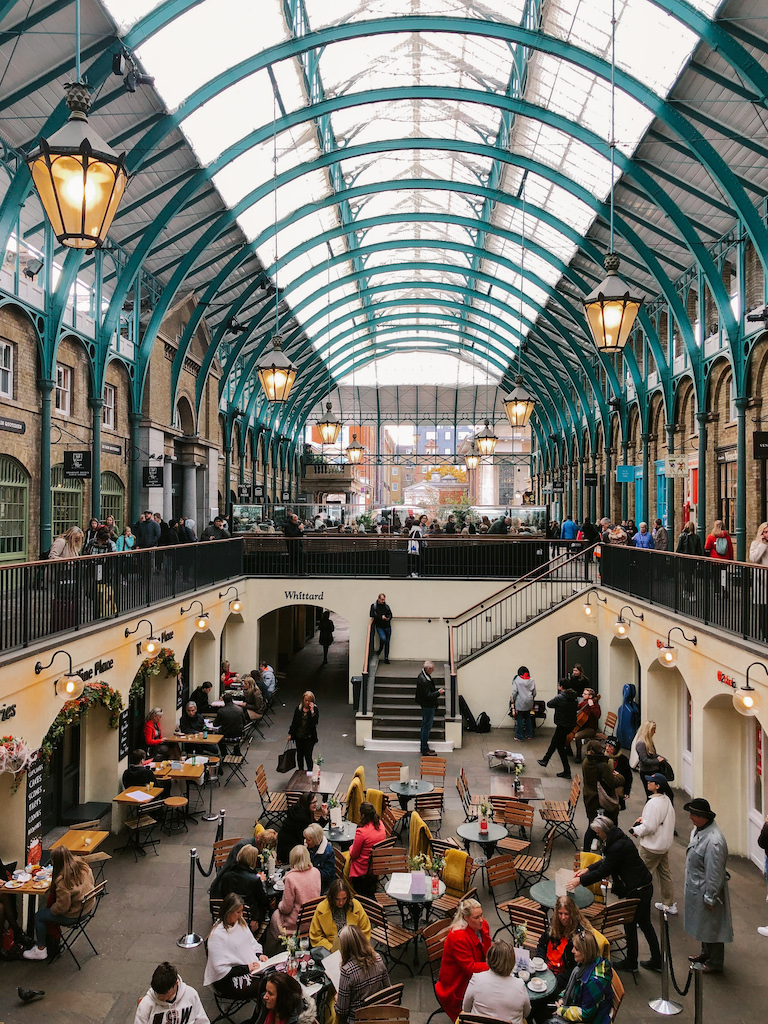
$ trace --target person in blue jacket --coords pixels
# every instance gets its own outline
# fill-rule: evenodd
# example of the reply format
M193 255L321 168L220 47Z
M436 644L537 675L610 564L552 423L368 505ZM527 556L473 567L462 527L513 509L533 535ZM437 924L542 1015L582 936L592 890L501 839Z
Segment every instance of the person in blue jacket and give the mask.
M560 532L560 539L569 541L576 540L578 535L578 529L576 524L573 519L571 514L568 514L562 524Z
M648 530L647 522L640 522L638 531L633 535L632 539L636 548L654 549L655 545L652 535Z

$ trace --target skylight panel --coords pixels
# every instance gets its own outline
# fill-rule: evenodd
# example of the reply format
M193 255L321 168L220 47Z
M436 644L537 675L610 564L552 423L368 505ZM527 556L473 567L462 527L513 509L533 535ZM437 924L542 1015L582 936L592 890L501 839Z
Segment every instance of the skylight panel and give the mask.
M125 33L132 25L139 21L159 6L164 0L101 0L115 21L121 33Z
M278 222L289 216L300 207L308 203L317 202L327 197L329 190L327 180L321 171L312 171L282 185L277 189L277 216ZM274 195L270 193L242 213L238 218L238 222L250 242L275 223ZM240 182L235 186L241 191L247 192L244 182ZM272 256L269 261L274 257L274 245L271 249ZM218 174L215 179L218 186Z
M589 190L602 202L610 192L611 177L610 161L589 147L557 129L531 119L516 118L511 147L512 151L527 155L561 172Z
M436 0L332 0L304 0L309 22L314 29L331 25L342 24L355 20L366 20L406 14L437 15L456 17L478 18L515 24L520 22L525 6L525 0Z
M402 150L395 152L372 155L364 164L357 160L353 161L341 160L343 174L352 176L355 187L375 182L414 178L428 178L439 181L450 180L477 185L479 178L489 175L491 160L448 151L432 150Z
M337 140L346 140L351 144L360 144L380 138L420 137L457 139L473 143L482 143L489 137L495 137L499 121L499 112L497 108L479 103L430 100L395 100L387 102L369 103L359 107L337 110L331 115Z
M155 87L171 110L202 85L261 50L287 39L287 30L278 2L256 3L251 0L229 0L225 5L219 0L204 0L204 2L188 10L146 41L138 50L138 55L148 70L155 78Z

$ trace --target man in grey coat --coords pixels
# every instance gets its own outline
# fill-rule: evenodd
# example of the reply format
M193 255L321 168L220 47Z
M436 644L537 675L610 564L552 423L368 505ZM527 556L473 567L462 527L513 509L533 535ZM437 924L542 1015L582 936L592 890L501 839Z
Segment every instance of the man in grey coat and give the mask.
M724 961L724 944L734 941L728 889L726 865L728 853L727 843L721 831L714 822L716 816L706 799L696 798L683 805L694 827L688 845L686 859L684 928L689 935L701 942L701 954L689 957L690 962L701 963L704 973L722 973Z

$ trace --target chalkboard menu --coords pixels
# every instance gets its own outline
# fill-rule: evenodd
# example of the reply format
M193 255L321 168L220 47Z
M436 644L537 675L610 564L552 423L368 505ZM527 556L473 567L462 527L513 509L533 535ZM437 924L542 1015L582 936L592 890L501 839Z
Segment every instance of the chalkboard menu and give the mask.
M27 793L26 808L26 836L25 851L29 851L30 847L33 842L42 840L43 800L43 779L45 767L45 763L40 752L38 750L37 758L26 774Z
M119 713L118 732L118 760L121 761L127 757L129 752L129 710L125 709Z

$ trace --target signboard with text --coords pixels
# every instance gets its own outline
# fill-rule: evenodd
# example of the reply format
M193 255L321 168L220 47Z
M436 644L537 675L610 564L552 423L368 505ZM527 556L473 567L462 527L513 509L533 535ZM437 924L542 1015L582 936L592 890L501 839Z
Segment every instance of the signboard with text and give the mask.
M90 479L91 475L91 454L90 450L84 450L82 451L65 451L63 456L64 476L65 479Z
M633 483L635 480L635 466L626 466L622 465L616 467L616 479L617 483Z
M664 475L667 478L686 478L688 475L688 466L689 456L685 454L669 455L665 458Z
M45 764L40 751L38 752L37 759L33 765L26 771L26 831L25 852L29 851L31 845L37 841L42 841L43 802L43 787Z
M150 466L143 467L143 488L163 488L164 466Z
M118 761L121 761L127 757L129 752L129 710L125 709L119 713L118 728Z
M768 431L755 431L753 434L753 458L757 460L768 460Z
M595 473L584 473L584 486L589 487L597 487L598 483L598 475Z

